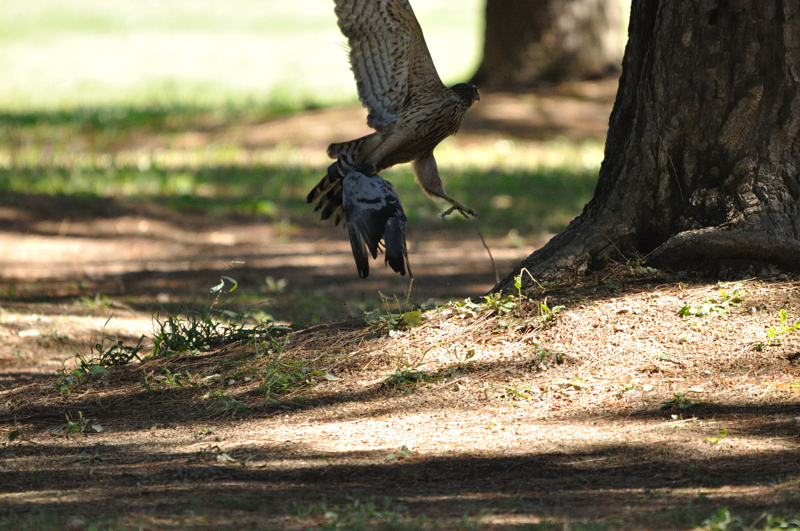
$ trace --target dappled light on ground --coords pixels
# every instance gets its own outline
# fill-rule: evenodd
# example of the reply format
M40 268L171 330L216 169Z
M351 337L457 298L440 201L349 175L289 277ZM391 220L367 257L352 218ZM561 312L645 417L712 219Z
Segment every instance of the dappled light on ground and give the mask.
M302 528L353 517L375 525L393 519L418 528L451 528L464 523L500 528L545 522L632 529L686 529L720 516L723 508L752 524L760 515L789 519L798 506L800 469L795 458L800 438L797 352L800 348L797 280L786 277L709 283L630 266L617 266L577 282L539 288L526 294L467 301L424 312L394 306L363 319L295 331L279 328L244 341L144 361L77 378L69 372L4 391L0 416L16 434L6 445L2 470L4 503L16 514L34 514L43 503L55 511L53 518L78 514L97 519L113 496L119 523L178 517L223 528L256 522L282 528Z

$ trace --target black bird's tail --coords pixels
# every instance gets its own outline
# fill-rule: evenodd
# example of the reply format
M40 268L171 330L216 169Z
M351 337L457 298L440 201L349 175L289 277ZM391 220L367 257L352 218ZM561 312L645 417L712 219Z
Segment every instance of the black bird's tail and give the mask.
M367 278L369 271L369 254L376 259L382 239L385 255L385 261L396 272L405 275L407 265L410 274L405 236L404 232L407 219L405 215L399 198L390 183L374 173L374 168L368 165L355 165L349 168L345 163L346 173L342 181L343 197L343 209L347 226L349 239L360 278Z
M409 278L413 278L409 263L404 230L405 226L405 221L395 214L387 220L383 236L385 251L385 262L396 272L404 276L408 267Z
M369 260L367 250L367 243L363 237L363 234L352 224L348 224L348 234L352 251L356 264L359 278L366 279L369 275Z

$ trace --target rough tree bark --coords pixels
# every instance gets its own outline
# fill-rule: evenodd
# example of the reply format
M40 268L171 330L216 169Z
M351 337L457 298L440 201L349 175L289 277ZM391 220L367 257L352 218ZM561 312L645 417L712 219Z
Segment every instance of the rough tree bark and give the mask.
M790 270L800 270L800 11L800 0L700 0L688 3L665 0L634 0L622 73L594 198L566 230L525 260L495 289L510 288L515 274L524 267L538 279L575 275L603 265L605 257L645 256L648 264L663 268L712 270L730 264L773 264Z
M619 73L623 50L623 10L621 0L487 0L485 15L486 26L483 59L471 82L483 89L521 91L546 83L592 79Z

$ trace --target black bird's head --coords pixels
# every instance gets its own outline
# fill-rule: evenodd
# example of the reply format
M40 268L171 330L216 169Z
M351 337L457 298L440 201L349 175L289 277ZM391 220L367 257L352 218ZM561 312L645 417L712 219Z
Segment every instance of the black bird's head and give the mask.
M476 86L468 83L459 83L450 88L451 90L464 100L468 107L472 105L476 101L480 101L480 95Z

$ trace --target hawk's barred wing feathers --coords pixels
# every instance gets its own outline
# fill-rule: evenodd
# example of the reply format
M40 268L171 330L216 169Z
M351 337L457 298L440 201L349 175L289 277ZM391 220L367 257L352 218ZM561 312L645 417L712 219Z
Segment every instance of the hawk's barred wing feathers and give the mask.
M425 94L432 98L441 97L447 90L439 78L419 24L408 0L335 0L335 11L341 31L347 37L350 50L349 59L361 102L369 111L367 122L370 127L379 130L394 122L407 107L409 95L413 94L424 99Z

